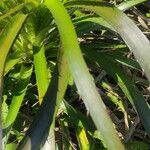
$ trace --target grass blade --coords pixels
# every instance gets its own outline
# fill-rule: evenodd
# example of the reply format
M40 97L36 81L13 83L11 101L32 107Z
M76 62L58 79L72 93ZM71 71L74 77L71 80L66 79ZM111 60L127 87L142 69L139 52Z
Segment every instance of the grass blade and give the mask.
M31 125L25 137L18 148L19 149L38 149L43 146L47 138L50 129L50 134L53 133L55 121L55 116L57 112L59 106L63 99L68 83L69 77L68 66L66 60L62 54L61 53L58 62L58 67L56 66L52 79L42 103L41 108L35 119ZM54 140L54 145L51 145L51 149L55 149L55 142ZM55 138L53 137L52 137L53 139Z
M108 3L94 1L72 1L74 2L70 2L66 3L66 6L72 6L77 7L77 6L81 7L86 8L94 12L99 15L104 19L117 31L128 46L135 56L145 73L149 81L150 81L150 67L149 63L150 57L149 53L150 49L150 43L148 39L146 37L134 23L129 17L122 12L120 10L113 6L108 4Z
M116 31L113 29L114 28L110 26L103 18L89 15L87 15L85 16L79 17L75 19L73 20L75 21L73 21L75 25L77 25L83 22L91 22L95 23L100 24L100 25L112 30L112 31Z
M12 45L20 30L21 29L24 22L27 16L22 14L19 14L12 18L12 19L9 24L6 25L5 29L1 32L0 37L0 110L1 112L2 96L2 90L3 74L4 68L7 55ZM0 117L0 142L2 142L2 132L1 119L1 115ZM1 146L3 144L1 143L0 143Z
M39 99L39 103L41 104L44 96L47 90L49 83L50 76L50 72L47 66L47 64L45 56L45 50L43 46L41 47L35 46L33 47L34 55L34 60L35 72L37 84L38 90Z
M5 120L3 124L3 132L4 130L3 136L6 137L4 136L8 133L12 126L16 118L20 108L23 100L26 93L27 87L28 86L32 71L32 67L30 67L22 66L20 73L19 81L17 87L15 89L14 94L13 92L14 95L12 99L12 101L10 105L8 113Z
M19 62L21 61L21 58L13 58L15 59L8 58L6 61L5 69L4 74L5 75Z
M64 112L65 113L69 116L70 122L71 122L76 126L80 127L81 128L86 128L86 130L92 133L95 133L93 132L97 129L96 128L91 119L86 117L81 113L80 112L75 110L68 102L64 100L60 107Z
M84 61L77 41L77 37L73 26L69 16L67 12L63 6L58 0L54 0L50 1L46 0L48 1L45 1L45 5L49 8L54 17L60 33L62 45L64 52L64 56L65 54L72 75L74 79L80 95L83 99L85 104L88 108L96 126L101 132L106 142L109 149L124 149L115 131L110 118L109 117L105 109L104 103L102 101L96 89L95 85L91 76ZM62 20L63 17L63 22ZM92 106L94 105L95 107ZM105 126L104 124L105 121Z
M88 144L90 144L88 139L84 128L76 127L76 135L78 140L79 146L81 150L89 150L90 149L90 145Z
M135 106L138 113L148 134L150 135L150 119L149 121L150 110L143 96L138 89L134 83L126 76L114 62L105 55L103 53L103 55L98 53L94 53L91 51L89 51L85 50L85 55L91 60L95 60L98 64L99 62L100 66L104 68L109 75L111 75L118 84L129 100L132 105ZM107 64L111 64L111 68L110 65Z
M91 134L89 135L94 135L96 131L97 134L98 132L97 137L97 139L101 140L104 146L106 146L106 144L104 140L101 135L101 133L97 130L96 129L96 128L92 120L90 120L92 119L85 116L81 113L73 108L69 103L66 103L68 102L64 100L62 104L61 105L60 110L61 108L64 112L65 113L68 115L69 119L69 121L77 127L81 129L86 129L87 132ZM90 145L90 149L92 146L93 145ZM91 142L90 140L89 142Z
M14 41L20 30L21 29L24 22L27 16L22 14L20 14L16 15L15 17L13 17L11 21L1 33L0 36L0 51L1 49L0 54L0 78L2 78L5 64L5 61L8 53Z
M117 6L119 9L124 11L131 8L131 7L135 7L134 6L144 2L148 0L127 0L129 1L125 1L120 4Z
M10 16L23 8L26 4L27 3L23 3L23 4L18 5L15 7L9 10L10 11L2 15L0 15L0 21Z

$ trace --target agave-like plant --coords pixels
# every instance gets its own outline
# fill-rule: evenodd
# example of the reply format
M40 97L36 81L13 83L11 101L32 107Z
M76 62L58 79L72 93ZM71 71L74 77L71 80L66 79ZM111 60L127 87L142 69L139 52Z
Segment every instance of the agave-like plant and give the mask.
M86 145L88 140L85 134L86 129L92 136L96 130L102 135L97 137L102 140L103 145L108 149L116 150L117 149L126 149L119 138L100 95L97 90L94 80L87 67L88 61L94 64L98 64L102 68L114 79L126 96L133 107L137 112L148 135L150 135L150 123L149 118L150 110L148 105L143 96L135 84L120 68L117 63L125 65L138 70L143 69L148 80L150 80L150 68L149 63L150 57L149 53L150 49L149 41L139 28L135 24L123 11L144 1L145 0L132 0L121 4L117 6L112 5L108 2L92 0L76 1L71 0L67 1L51 0L39 1L37 0L7 1L0 2L0 10L1 14L0 19L1 29L0 40L0 97L2 110L0 136L1 145L3 149L7 148L11 132L20 109L27 94L35 91L34 84L36 84L38 96L38 100L40 107L28 130L19 142L17 149L55 149L55 118L60 107L70 118L77 117L70 120L75 124L79 124L76 122L81 122L80 128L78 127L77 132L81 132L83 137L79 136L81 149L91 149L91 147ZM86 31L90 31L94 28L98 29L103 28L109 30L113 36L120 37L124 40L125 44L117 44L116 49L126 48L125 43L133 53L138 62L127 58L121 55L120 51L115 53L99 51L103 45L102 43L95 43L93 39L89 42L81 42L84 38ZM83 101L92 119L92 121L73 109L64 98L65 93L70 82L70 79L74 81L79 94ZM116 102L123 111L125 111L123 105ZM106 88L107 83L101 85ZM29 92L30 87L33 91ZM94 121L95 127L91 122ZM14 90L11 86L15 86ZM112 99L113 95L109 95ZM60 121L60 124L65 123Z

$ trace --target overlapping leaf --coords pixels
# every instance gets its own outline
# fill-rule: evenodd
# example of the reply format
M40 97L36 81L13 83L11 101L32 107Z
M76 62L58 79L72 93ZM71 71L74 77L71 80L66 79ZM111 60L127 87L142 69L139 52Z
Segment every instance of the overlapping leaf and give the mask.
M73 76L78 89L79 93L83 99L85 104L88 108L92 117L93 120L97 127L101 132L108 147L109 148L113 149L120 148L118 149L123 149L123 147L116 134L111 121L107 113L106 112L104 105L97 91L92 78L89 74L88 70L83 59L77 40L76 34L74 30L74 28L70 19L65 9L59 1L55 0L51 1L45 1L45 5L49 8L53 15L58 26L58 27L60 34L62 45L64 52L64 56L65 54L72 76ZM111 137L112 141L109 140L111 135ZM105 127L103 123L103 122L105 122ZM94 104L95 107L91 106ZM64 19L62 23L62 18Z

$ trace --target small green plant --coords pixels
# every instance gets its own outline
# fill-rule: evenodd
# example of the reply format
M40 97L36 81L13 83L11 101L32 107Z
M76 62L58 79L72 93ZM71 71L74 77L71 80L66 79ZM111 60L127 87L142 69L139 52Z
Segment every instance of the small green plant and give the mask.
M125 143L119 137L104 103L102 95L98 92L96 85L105 91L107 97L113 105L115 105L124 115L126 130L129 130L129 121L133 116L127 112L124 99L120 96L123 92L128 101L127 103L132 107L136 115L138 114L147 134L150 135L150 122L149 118L150 112L149 106L142 93L136 85L135 81L131 79L129 75L120 67L131 68L126 70L136 70L140 75L143 69L148 80L142 79L147 84L150 79L150 67L149 63L150 57L149 53L150 49L150 44L148 39L132 20L123 12L138 4L146 0L132 0L123 2L115 6L108 2L103 1L81 0L76 1L70 0L58 1L60 0L48 0L42 1L36 0L32 1L28 0L5 0L0 3L0 28L1 32L0 37L0 91L1 109L2 113L0 121L0 133L1 149L31 149L35 150L40 149L76 149L72 142L76 140L77 148L84 149L109 149L114 150L118 149L122 150L125 149ZM104 70L119 88L115 91L111 86L110 80L102 79L106 76L100 74L100 79L91 75L88 66L92 69ZM76 96L82 99L86 108L86 112L89 112L90 117L81 113L79 108L75 108L70 104L76 100ZM127 46L134 55L135 59L127 58L125 55L129 52ZM54 140L62 135L62 144ZM77 137L71 136L71 129L70 124L74 126L72 133ZM136 141L139 145L143 144L145 149L148 147L146 143L141 143ZM58 124L60 129L58 135L55 134ZM96 36L104 38L96 38L94 31L96 31ZM67 93L71 87L72 93ZM112 42L107 42L110 37Z

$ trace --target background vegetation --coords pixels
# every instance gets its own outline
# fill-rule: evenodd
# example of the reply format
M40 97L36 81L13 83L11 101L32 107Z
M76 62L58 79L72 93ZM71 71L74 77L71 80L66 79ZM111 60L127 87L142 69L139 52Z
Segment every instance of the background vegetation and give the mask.
M28 0L2 0L0 4L0 94L1 106L0 145L0 149L11 150L21 149L34 150L42 149L77 150L75 149L91 150L104 149L119 150L123 149L136 150L148 150L150 146L150 142L149 138L150 134L150 110L149 106L150 100L149 95L150 67L149 63L150 59L150 44L149 39L150 35L150 5L149 1L143 0L107 0L103 1L97 0L44 0L36 0L32 1Z

